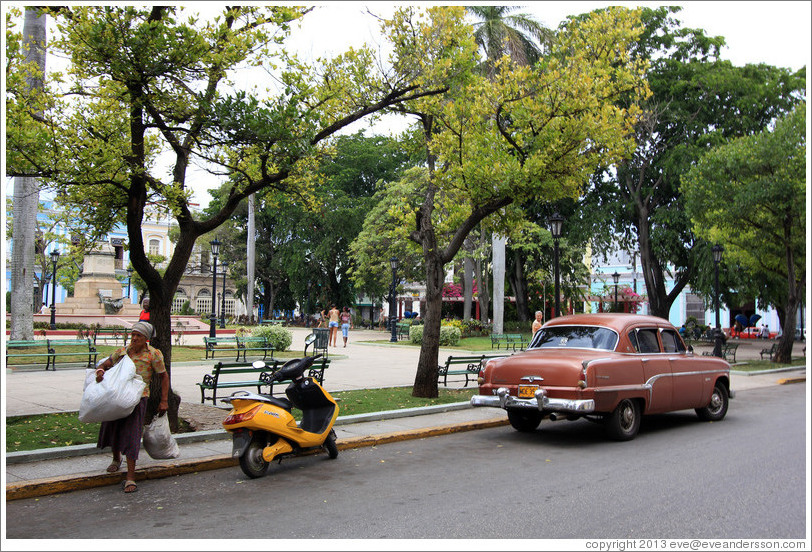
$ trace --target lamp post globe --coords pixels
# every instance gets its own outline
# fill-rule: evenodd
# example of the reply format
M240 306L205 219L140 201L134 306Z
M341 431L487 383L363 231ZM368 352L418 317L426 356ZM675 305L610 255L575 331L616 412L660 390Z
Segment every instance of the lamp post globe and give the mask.
M554 317L560 316L560 283L559 260L559 242L562 232L564 217L557 212L549 218L551 233L554 240L554 283L555 305L555 310Z
M212 305L210 317L210 330L209 337L213 338L216 337L216 290L217 264L217 259L219 252L220 242L216 238L210 242L211 251L213 258L212 301Z
M55 294L57 282L57 265L60 254L59 250L53 250L50 254L50 258L53 264L52 271L52 282L51 289L52 293L50 311L51 311L50 322L50 330L56 330L55 315Z
M391 333L390 342L397 342L396 307L396 274L398 263L398 259L394 256L390 258L390 264L392 272L392 280L390 290L389 304L390 312L390 327Z

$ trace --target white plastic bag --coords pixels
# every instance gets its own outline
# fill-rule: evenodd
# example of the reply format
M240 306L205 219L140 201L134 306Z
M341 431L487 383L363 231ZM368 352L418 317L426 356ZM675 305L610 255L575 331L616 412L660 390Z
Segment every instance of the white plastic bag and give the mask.
M176 458L180 456L180 450L178 445L171 433L167 414L161 416L155 415L151 423L145 426L143 434L143 447L152 459L163 459Z
M124 355L118 363L106 372L101 382L96 382L95 369L87 369L86 373L84 390L79 410L79 420L86 423L111 421L123 418L129 415L141 399L146 384L136 372L135 365L128 356Z

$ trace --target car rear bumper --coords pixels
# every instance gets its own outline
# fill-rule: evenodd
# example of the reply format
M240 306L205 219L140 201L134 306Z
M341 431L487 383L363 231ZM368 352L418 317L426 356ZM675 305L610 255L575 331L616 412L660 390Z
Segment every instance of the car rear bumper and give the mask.
M510 408L522 408L535 409L541 411L560 412L586 414L593 412L596 406L593 399L561 399L548 397L545 389L538 389L533 398L520 398L510 395L507 388L499 388L496 395L476 395L471 398L471 405L475 407L497 407L505 409Z

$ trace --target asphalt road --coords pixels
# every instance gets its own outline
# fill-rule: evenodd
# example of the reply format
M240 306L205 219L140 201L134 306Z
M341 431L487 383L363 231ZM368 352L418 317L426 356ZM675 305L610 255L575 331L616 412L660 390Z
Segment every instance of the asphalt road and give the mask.
M322 456L292 459L273 466L266 477L249 481L237 467L139 483L139 492L127 496L116 486L6 503L6 538L111 539L345 539L435 539L750 538L804 538L807 500L806 471L805 385L784 385L739 392L724 422L702 424L691 411L646 418L637 439L623 443L607 441L600 426L589 422L544 422L534 434L522 434L504 427L345 451L335 461Z

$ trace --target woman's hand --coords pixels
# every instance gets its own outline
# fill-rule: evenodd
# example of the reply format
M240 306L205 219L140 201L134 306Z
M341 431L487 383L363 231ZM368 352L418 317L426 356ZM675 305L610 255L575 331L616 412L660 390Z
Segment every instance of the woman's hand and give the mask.
M102 381L104 376L105 370L102 368L97 368L96 371L96 382L98 383Z
M158 412L160 416L168 411L168 400L164 399L163 398L160 402L158 408Z

